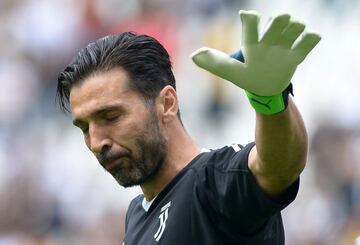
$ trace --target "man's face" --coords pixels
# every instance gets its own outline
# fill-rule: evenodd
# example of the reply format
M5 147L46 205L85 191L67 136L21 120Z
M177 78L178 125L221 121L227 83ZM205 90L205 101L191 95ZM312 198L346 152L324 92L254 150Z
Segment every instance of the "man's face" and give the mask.
M78 127L83 131L86 144L90 150L94 153L100 163L118 182L122 186L127 187L141 184L155 175L162 165L165 159L166 143L165 139L160 131L159 123L155 107L146 106L143 99L138 94L127 87L128 75L121 69L112 69L112 70L96 74L87 78L74 86L71 91L70 96L70 104L74 125Z

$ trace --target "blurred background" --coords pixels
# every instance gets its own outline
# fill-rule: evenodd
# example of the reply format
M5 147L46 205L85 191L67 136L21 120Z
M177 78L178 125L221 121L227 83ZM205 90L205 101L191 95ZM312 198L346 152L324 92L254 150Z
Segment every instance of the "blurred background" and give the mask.
M140 192L139 188L123 189L107 174L85 147L81 131L73 128L70 117L61 113L54 101L57 75L84 45L104 35L129 30L154 36L167 48L171 55L177 82L183 120L186 128L201 147L215 148L232 143L246 144L254 139L255 115L242 91L230 83L220 80L197 68L189 57L192 52L203 45L229 52L238 50L241 40L241 23L237 14L239 9L255 9L262 13L261 30L271 16L280 12L287 12L306 23L309 30L319 32L323 39L298 69L293 79L295 100L302 114L310 136L310 153L307 167L302 175L300 191L297 198L283 213L286 235L286 243L291 245L354 244L360 232L360 113L358 108L360 85L360 50L355 43L360 43L360 2L353 0L276 0L270 1L248 0L55 0L0 0L0 245L121 244L124 233L124 218L129 201Z

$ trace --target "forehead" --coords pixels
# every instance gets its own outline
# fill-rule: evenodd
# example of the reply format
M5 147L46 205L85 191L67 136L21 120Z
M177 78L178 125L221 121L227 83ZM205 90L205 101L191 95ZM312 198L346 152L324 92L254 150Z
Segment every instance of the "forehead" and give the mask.
M100 108L115 105L135 105L139 103L140 99L136 92L129 89L127 85L128 81L128 76L124 70L120 68L116 68L108 71L96 73L79 82L72 87L70 94L70 106L73 117L85 117Z

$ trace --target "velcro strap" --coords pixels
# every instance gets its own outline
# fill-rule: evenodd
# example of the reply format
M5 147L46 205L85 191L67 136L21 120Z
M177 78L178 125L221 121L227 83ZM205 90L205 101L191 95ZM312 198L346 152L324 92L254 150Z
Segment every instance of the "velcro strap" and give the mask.
M291 82L290 84L281 94L270 96L260 96L247 91L245 91L250 103L255 110L260 113L267 115L272 115L280 112L285 110L287 108L288 102L288 98L289 94L293 94L293 88Z

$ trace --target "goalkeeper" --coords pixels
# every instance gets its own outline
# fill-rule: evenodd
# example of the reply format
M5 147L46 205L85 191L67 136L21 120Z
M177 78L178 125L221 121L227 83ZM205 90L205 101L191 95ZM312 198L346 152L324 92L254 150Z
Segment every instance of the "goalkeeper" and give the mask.
M201 151L183 127L179 111L175 82L169 57L165 49L153 38L128 32L100 39L82 49L72 63L67 66L59 76L57 94L61 108L70 111L75 125L83 131L86 145L96 157L103 168L111 174L119 184L125 187L139 185L143 193L132 200L127 211L124 245L150 245L154 244L181 245L187 244L226 245L237 244L276 245L285 244L284 231L280 211L295 199L299 186L299 176L305 165L307 154L307 134L301 117L290 96L292 89L291 79L297 67L321 39L317 34L304 32L305 25L286 14L275 16L262 38L258 33L259 14L252 11L240 11L243 35L242 50L232 56L213 49L201 48L192 55L193 61L202 68L233 83L245 91L256 113L256 127L255 142L242 146L237 144L210 151ZM294 42L303 34L298 43Z

